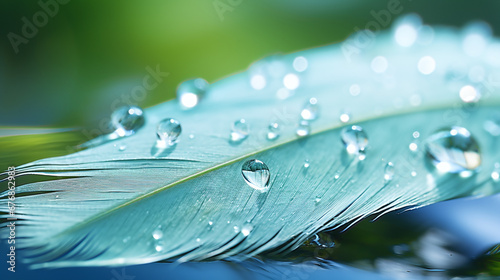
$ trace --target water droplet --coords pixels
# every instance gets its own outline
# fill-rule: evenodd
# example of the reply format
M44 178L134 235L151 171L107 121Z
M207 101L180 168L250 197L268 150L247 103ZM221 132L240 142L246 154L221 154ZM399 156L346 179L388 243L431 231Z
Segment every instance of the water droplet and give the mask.
M368 144L368 138L364 130L359 126L354 125L343 128L341 132L341 139L348 153L358 155L363 155L365 149Z
M419 71L420 72L425 75L428 75L434 72L436 65L436 63L432 56L423 56L419 61L417 66Z
M270 173L269 169L266 164L261 161L256 159L252 159L245 162L242 167L242 174L245 181L249 186L259 191L264 192L268 190L269 186L268 186L270 178Z
M479 147L476 141L468 130L462 127L454 126L450 128L439 130L430 137L429 138L426 143L426 153L428 157L440 172L459 173L465 171L472 171L479 167L481 163L481 159Z
M182 131L180 122L175 119L168 118L163 120L158 124L156 133L157 133L158 140L157 145L163 147L167 147L175 144L178 138Z
M417 176L417 172L416 171L412 171L411 174L412 178L413 177Z
M201 78L196 79L188 80L180 84L177 89L177 98L181 105L183 109L190 109L195 107L204 96L209 85L207 81Z
M387 70L388 66L388 62L386 58L382 56L378 56L374 58L371 63L371 69L376 73L383 73Z
M321 201L321 197L320 196L316 196L315 201L316 205L317 204Z
M360 94L361 90L360 86L356 84L354 84L350 86L349 91L352 96L358 96Z
M158 240L162 238L163 237L163 233L161 229L158 228L154 230L152 234L153 238L156 240Z
M280 135L280 128L278 123L274 122L273 122L269 124L268 129L267 135L267 139L271 141L276 140Z
M164 250L164 247L162 245L158 244L155 246L155 250L158 252L160 252Z
M340 178L339 177L339 175L337 174L333 177L336 179Z
M126 145L120 145L118 149L120 151L125 151L127 147Z
M144 125L144 117L142 109L136 106L125 106L117 109L112 113L111 118L111 123L114 129L116 134L121 137L131 135Z
M293 62L293 68L298 72L302 72L306 70L308 66L308 62L306 58L302 56L299 56L295 58Z
M212 221L208 221L208 225L211 226L213 226L213 222Z
M318 109L317 99L315 98L311 98L304 106L304 107L301 112L301 116L303 120L313 120L317 119L318 115L319 107Z
M491 174L491 178L492 178L494 182L499 182L500 180L500 162L499 164L498 162L494 164L494 168Z
M195 135L194 134L190 134L189 137L189 139L194 139L195 137Z
M252 224L247 222L247 223L244 224L241 229L241 233L245 236L251 235L250 234L253 229L253 225Z
M263 75L257 74L252 76L250 81L251 87L255 89L256 90L261 90L265 88L266 84L266 79Z
M131 236L126 236L128 237L123 238L122 242L125 243L127 243L129 240L130 242Z
M420 137L420 135L419 131L414 131L412 134L413 138L416 139Z
M388 162L385 167L384 172L384 179L387 181L391 181L393 179L395 172L394 164L392 162Z
M196 240L197 243L200 243L201 241L200 237L199 239L198 237Z
M290 74L285 75L283 79L283 84L285 87L286 88L290 90L294 90L298 88L300 84L300 82L299 77L295 74L290 73Z
M230 135L230 141L234 143L239 143L243 141L247 138L249 133L249 129L245 119L241 119L234 122L232 128Z
M298 126L297 127L296 132L297 136L302 137L309 135L311 130L309 122L305 120L301 120L303 121L300 121Z
M409 149L413 152L414 152L418 151L418 147L417 143L413 142L409 144Z
M310 165L309 160L305 159L307 160L305 160L303 165L305 169L309 168Z
M235 233L239 233L240 232L240 228L238 226L234 226L233 229Z
M350 114L346 112L343 112L340 116L340 120L342 123L346 123L349 122L350 118Z
M476 88L470 85L466 85L461 88L459 94L462 101L468 103L474 103L480 100L480 95Z

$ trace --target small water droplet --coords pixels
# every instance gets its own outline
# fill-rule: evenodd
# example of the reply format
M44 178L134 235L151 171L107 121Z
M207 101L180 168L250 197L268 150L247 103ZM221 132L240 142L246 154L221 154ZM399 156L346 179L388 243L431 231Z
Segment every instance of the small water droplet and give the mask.
M208 225L211 226L213 226L213 222L212 221L208 221Z
M153 238L156 240L158 240L162 238L163 237L163 233L161 229L158 228L154 230L152 234Z
M494 168L491 174L491 178L492 178L494 182L499 182L500 180L500 162L499 164L498 162L494 164Z
M270 178L270 173L269 169L266 164L261 161L256 159L252 159L245 162L242 167L242 174L245 181L249 186L253 188L262 192L266 192L268 190L269 186L268 186Z
M55 198L58 199L59 197L59 195L56 195Z
M242 232L243 236L249 236L252 230L253 230L253 226L252 224L247 222L247 223L244 224L241 229L241 234Z
M158 140L157 144L162 147L166 147L174 145L182 131L181 125L179 121L171 118L168 118L163 120L158 124L156 133L157 133Z
M295 58L293 62L293 68L298 72L302 72L306 70L308 66L308 62L306 58L302 56L299 56Z
M118 149L120 151L125 151L127 147L126 145L120 145Z
M194 139L195 137L195 135L194 134L190 134L189 137L189 139Z
M388 162L385 167L384 172L384 177L385 181L391 181L393 179L395 172L394 164L392 162Z
M297 136L302 137L309 135L311 130L309 122L305 120L301 120L303 121L300 121L298 126L297 127L296 132Z
M164 250L164 247L162 245L158 244L155 246L155 250L158 252L160 252Z
M412 178L413 177L417 176L417 172L416 171L412 171L411 174Z
M305 159L307 160L305 160L303 165L305 169L309 168L310 165L309 160Z
M414 152L418 151L418 147L417 143L413 142L411 144L410 142L409 149L413 152Z
M304 106L301 112L301 117L303 120L307 120L309 121L317 119L318 115L319 107L318 109L317 99L315 98L311 98Z
M343 112L340 116L340 120L342 123L346 123L349 122L350 118L351 118L349 113L345 112Z
M368 138L365 132L361 126L353 125L343 128L341 132L341 139L348 153L358 155L364 155L364 151L368 143Z
M333 177L337 180L339 178L339 174L337 174Z
M420 137L420 135L419 131L414 131L412 135L414 139L416 139Z
M243 141L248 137L249 133L249 128L247 124L245 119L242 119L235 121L232 126L232 129L230 135L230 141L233 143L239 143Z
M144 117L142 109L136 106L125 106L117 109L112 113L111 118L111 124L115 130L116 134L121 137L131 135L144 125Z
M321 201L321 197L320 196L316 196L315 201L316 205L317 204Z
M196 240L197 243L200 243L201 241L200 237L199 239L198 237Z
M207 89L209 85L207 81L201 78L196 79L188 80L180 84L177 89L177 98L181 105L183 109L190 109L196 107L205 94Z
M278 123L277 122L273 122L269 124L268 129L267 135L267 139L271 141L276 140L280 135L280 127Z
M480 149L476 141L469 131L462 127L454 126L450 128L439 130L430 137L429 138L426 143L426 153L428 157L440 172L459 173L465 171L471 171L477 169L481 163Z
M233 229L235 233L239 233L240 232L240 228L238 226L234 226Z
M462 101L468 103L475 103L480 100L480 95L476 88L470 85L465 85L467 86L464 86L460 89L459 94Z

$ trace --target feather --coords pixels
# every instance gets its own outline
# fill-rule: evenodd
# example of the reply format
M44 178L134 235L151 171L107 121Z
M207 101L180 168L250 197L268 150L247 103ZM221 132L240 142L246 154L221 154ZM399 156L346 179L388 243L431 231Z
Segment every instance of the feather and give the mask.
M483 124L493 118L500 107L497 84L473 84L482 93L478 103L464 103L459 94L460 87L470 83L467 78L451 79L457 60L468 66L479 65L492 75L499 74L498 54L490 47L479 57L467 56L462 49L463 36L456 30L438 28L430 46L415 45L408 48L398 46L390 33L379 33L371 49L358 49L356 56L346 55L347 42L265 59L254 64L245 72L234 75L214 83L197 106L184 111L175 99L145 110L145 124L136 133L69 155L35 161L16 168L16 176L43 175L53 179L26 184L16 188L17 235L20 247L29 249L29 261L33 267L98 266L130 265L166 260L244 259L266 251L294 249L316 232L354 223L372 214L381 214L408 206L416 207L461 196L492 194L500 188L489 175L500 154L495 137L483 129ZM439 129L456 125L467 128L480 145L481 167L467 176L438 172L426 154L424 141ZM242 177L242 166L248 159L257 159L265 163L270 171L269 190L263 193L249 186ZM350 155L341 140L342 128L355 124L361 126L369 137L365 160ZM156 126L165 117L180 120L183 132L175 145L159 152L156 145ZM310 122L310 134L300 138L296 132L302 110L311 98L316 98L319 118ZM244 118L249 127L249 137L236 144L229 140L232 123ZM428 76L418 71L417 64L423 56L432 56L436 64L435 71ZM388 67L381 73L374 73L369 64L378 56L385 57ZM280 123L279 137L271 142L266 136L270 122ZM298 72L291 66L298 55L309 62L306 71ZM0 194L0 210L7 219L9 192ZM258 74L266 85L260 90L252 88L250 80ZM388 162L394 164L394 176L389 181L384 176ZM348 124L338 117L349 110ZM353 85L362 91L351 94L348 89ZM409 149L410 142L415 144L415 152ZM116 146L127 146L122 152ZM421 137L413 138L415 130ZM490 46L498 46L496 39Z

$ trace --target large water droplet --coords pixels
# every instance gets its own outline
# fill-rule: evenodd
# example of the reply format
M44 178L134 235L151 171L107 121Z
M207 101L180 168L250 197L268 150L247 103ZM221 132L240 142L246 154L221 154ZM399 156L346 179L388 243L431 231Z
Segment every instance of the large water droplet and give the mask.
M273 122L269 124L268 129L267 135L267 139L271 141L276 140L280 135L280 128L278 123L274 122Z
M180 84L177 89L177 98L181 105L185 109L189 109L195 107L204 96L209 85L207 81L198 77L197 79L188 80Z
M305 120L301 120L303 121L300 121L298 126L297 127L296 132L297 136L302 137L308 136L309 135L311 130L309 122Z
M319 107L318 109L317 99L315 98L311 98L304 106L304 107L301 112L301 115L302 119L307 120L313 120L317 119L318 115Z
M368 144L368 138L365 132L361 126L353 125L343 128L341 132L341 139L348 153L357 155L364 154L365 149Z
M270 178L270 173L269 169L266 164L261 161L256 159L252 159L245 162L242 167L242 174L245 181L248 185L257 190L264 192L268 190L268 186Z
M144 117L142 109L136 106L125 106L117 109L112 113L111 118L111 123L114 129L116 134L121 137L131 135L136 132L139 128L143 126L144 122Z
M232 129L230 135L230 141L234 143L239 143L246 139L247 138L249 133L249 129L245 119L240 119L233 123Z
M387 181L391 181L393 179L395 172L394 164L392 162L388 162L385 167L384 172L384 179Z
M426 140L426 153L428 157L438 170L442 172L457 173L474 170L480 166L481 162L480 150L476 141L468 130L462 127L454 126L450 128L439 130Z
M165 147L171 146L171 145L175 144L178 138L182 131L181 127L180 122L175 119L169 118L160 121L157 127L158 146Z

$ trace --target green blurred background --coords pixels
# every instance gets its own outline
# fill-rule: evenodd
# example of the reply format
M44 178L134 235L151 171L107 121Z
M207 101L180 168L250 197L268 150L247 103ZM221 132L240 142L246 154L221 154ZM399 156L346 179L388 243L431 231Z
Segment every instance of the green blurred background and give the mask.
M9 32L22 36L23 16L33 23L33 16L43 10L38 1L2 0L1 5L0 25L2 36L0 43L0 109L2 113L1 126L92 127L111 113L113 102L130 96L133 88L142 84L142 78L149 74L145 67L157 68L170 74L160 84L134 103L145 108L174 98L177 85L184 80L194 77L202 77L212 82L245 69L253 62L271 54L288 53L342 41L357 28L362 28L374 18L369 12L385 9L390 1L358 0L354 1L310 0L194 0L172 1L148 0L144 1L70 1L66 4L58 4L58 9L26 44L19 44L17 55L9 38ZM500 1L417 1L401 0L402 14L419 13L425 23L461 26L472 20L482 20L490 23L494 31L500 30ZM56 0L41 0L48 3Z

